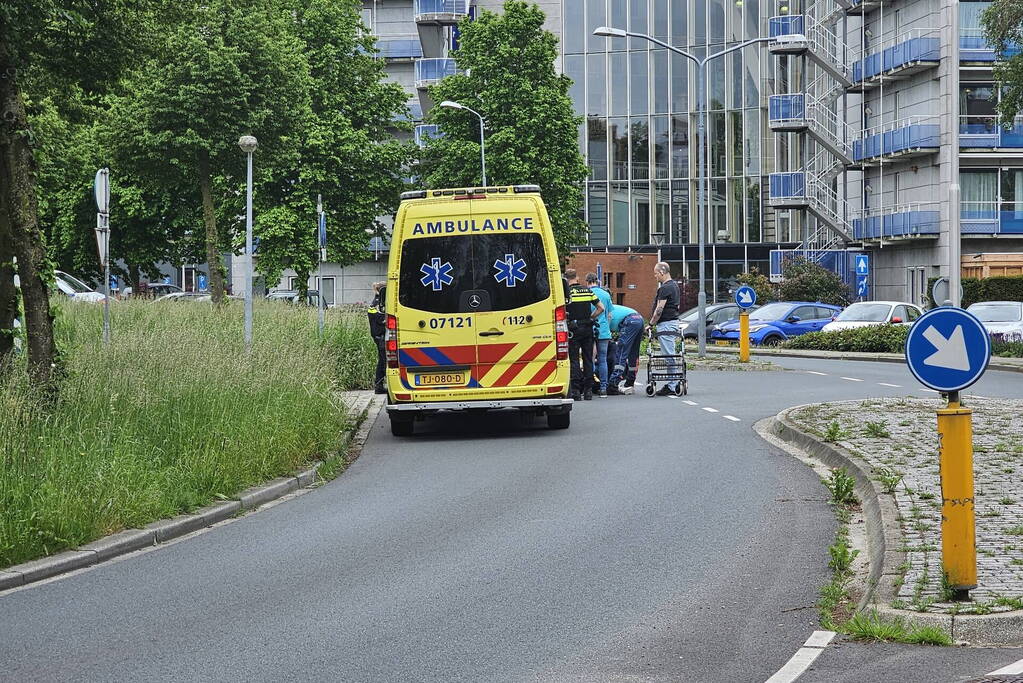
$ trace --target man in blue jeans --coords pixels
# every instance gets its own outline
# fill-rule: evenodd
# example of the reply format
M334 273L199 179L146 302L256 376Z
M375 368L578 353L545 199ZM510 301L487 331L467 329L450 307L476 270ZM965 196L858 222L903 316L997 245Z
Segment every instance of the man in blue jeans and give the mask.
M636 377L635 368L638 360L644 323L641 315L632 308L619 304L614 307L610 323L611 330L618 333L618 340L614 368L609 381L609 393L613 395L618 394L631 394L635 391L633 387ZM624 377L624 385L619 389L618 384Z
M595 322L596 332L596 369L600 384L598 390L598 397L606 398L608 393L607 349L611 336L609 321L614 308L610 293L606 290L599 286L596 273L591 272L586 275L587 285L600 301L604 310L597 318Z
M654 276L659 284L650 321L650 325L655 327L662 354L672 356L676 353L676 342L680 342L680 327L678 319L680 310L681 294L677 283L671 277L669 264L659 261L654 267ZM678 380L668 382L657 391L655 395L677 398ZM667 365L667 372L674 374L678 371L676 359L669 359Z

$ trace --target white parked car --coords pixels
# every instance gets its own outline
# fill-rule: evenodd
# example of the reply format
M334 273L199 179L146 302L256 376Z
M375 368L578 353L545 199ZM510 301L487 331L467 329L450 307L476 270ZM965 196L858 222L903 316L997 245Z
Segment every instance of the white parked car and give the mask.
M890 301L867 301L854 303L843 310L834 320L823 327L822 331L828 332L860 327L885 324L893 324L909 326L924 313L918 306L906 302Z
M55 273L55 283L58 289L70 299L74 301L93 303L102 303L105 298L101 292L97 292L93 290L80 280L58 269Z
M1023 339L1023 302L1013 301L988 301L971 304L966 310L976 316L983 324L990 335L997 335L1007 340L1014 341Z

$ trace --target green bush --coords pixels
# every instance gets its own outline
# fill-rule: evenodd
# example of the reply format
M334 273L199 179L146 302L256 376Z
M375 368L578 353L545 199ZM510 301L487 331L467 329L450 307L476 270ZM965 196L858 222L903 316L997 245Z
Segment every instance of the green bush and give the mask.
M784 301L806 301L826 303L841 306L847 305L851 301L849 288L838 274L818 264L803 257L794 257L785 260L782 271L783 280L779 288L780 299Z
M782 344L783 348L837 351L870 352L884 352L899 353L903 351L909 328L904 326L883 324L866 327L854 328L830 332L812 332L792 338Z
M349 423L338 391L368 384L376 358L364 317L342 316L329 310L326 341L318 339L315 310L279 304L256 305L251 353L243 350L242 307L236 303L219 310L202 303L124 302L111 306L112 344L101 345L101 306L69 303L58 310L58 338L67 371L55 403L42 403L17 367L0 380L0 567L77 546L121 529L141 526L234 495L249 486L298 469L315 458L339 453Z
M962 278L963 296L962 305L964 308L974 303L984 301L1023 301L1023 276L998 276L981 279L973 278ZM939 306L942 302L935 302L930 293L937 278L929 278L927 297L931 307Z
M992 344L992 355L1002 357L1023 357L1023 342L1017 341L1008 342L995 340Z

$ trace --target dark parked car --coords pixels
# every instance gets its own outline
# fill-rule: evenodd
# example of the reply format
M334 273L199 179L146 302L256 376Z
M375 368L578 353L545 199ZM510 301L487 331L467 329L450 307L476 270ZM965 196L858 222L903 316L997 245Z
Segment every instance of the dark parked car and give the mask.
M734 303L723 303L706 305L706 318L707 336L709 339L711 331L715 326L733 320L737 320L742 309ZM683 313L680 317L684 339L698 339L699 313L698 306Z

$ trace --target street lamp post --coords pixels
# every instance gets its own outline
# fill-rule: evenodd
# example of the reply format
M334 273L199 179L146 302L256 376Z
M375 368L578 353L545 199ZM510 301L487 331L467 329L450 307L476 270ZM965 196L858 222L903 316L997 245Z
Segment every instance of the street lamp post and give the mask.
M751 45L768 41L772 38L764 37L749 40L701 58L646 34L628 31L612 27L602 26L592 32L598 36L618 38L634 37L644 39L667 49L688 59L697 66L698 90L697 106L698 110L697 142L698 148L698 176L699 180L698 207L699 290L698 295L698 357L703 358L706 354L706 307L705 276L706 268L704 251L706 226L706 213L709 207L707 192L708 174L706 152L706 105L705 96L706 66L707 62Z
M487 182L485 160L484 120L480 113L464 105L453 101L447 100L442 102L438 106L459 110L465 110L474 114L479 118L480 130L480 143L481 165L482 185L487 187Z
M247 257L246 261L244 283L245 290L244 297L244 340L246 351L251 350L252 338L253 292L253 213L252 206L253 184L253 154L258 145L256 137L251 136L242 136L238 142L240 148L247 156L247 186L246 209L246 245L245 252Z

